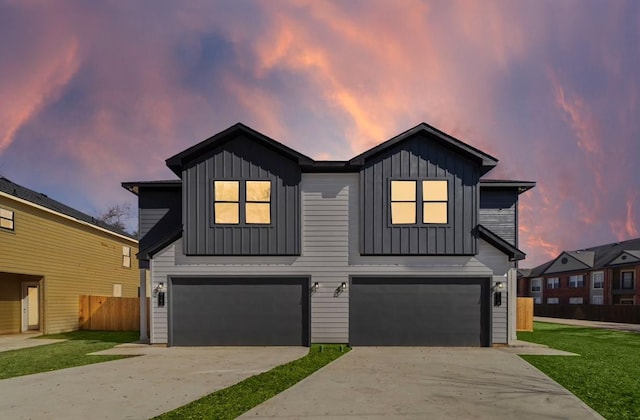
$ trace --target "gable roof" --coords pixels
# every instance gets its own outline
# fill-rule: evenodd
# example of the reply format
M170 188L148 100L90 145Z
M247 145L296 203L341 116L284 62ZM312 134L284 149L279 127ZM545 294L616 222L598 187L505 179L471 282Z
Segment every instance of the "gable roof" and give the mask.
M423 122L412 128L370 149L351 159L349 163L355 165L362 165L368 160L377 155L386 151L418 134L428 134L432 136L441 143L459 153L467 156L481 164L481 175L487 172L497 165L498 159L483 152Z
M624 241L611 243L573 251L563 251L559 256L532 269L529 277L537 277L542 275L563 255L568 255L587 266L589 266L582 269L596 270L608 266L624 253L640 256L640 238L637 238ZM560 271L554 271L559 273ZM633 261L628 262L633 263Z
M31 205L43 208L58 214L92 226L101 230L105 230L109 233L124 237L129 240L137 242L136 238L126 232L73 208L51 198L44 194L32 190L15 183L4 177L0 177L0 192L9 197L27 202Z
M259 132L241 123L236 124L221 132L165 160L167 165L177 176L181 177L183 167L191 161L233 139L239 135L245 135L251 138L261 141L263 145L272 149L278 153L296 162L300 165L311 165L314 161L310 158Z

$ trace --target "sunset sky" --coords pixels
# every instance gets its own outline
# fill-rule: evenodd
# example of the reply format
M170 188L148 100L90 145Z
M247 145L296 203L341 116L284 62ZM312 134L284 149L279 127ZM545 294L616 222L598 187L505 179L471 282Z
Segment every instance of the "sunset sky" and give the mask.
M486 177L536 181L538 186L520 197L520 248L529 255L521 265L529 268L556 256L562 249L576 249L640 236L640 2L632 0L440 1L128 1L105 2L0 0L0 175L93 215L116 203L136 203L136 197L121 188L120 182L174 178L163 160L239 121L315 159L347 159L424 121L498 158L501 162ZM137 222L132 218L127 226L134 231Z

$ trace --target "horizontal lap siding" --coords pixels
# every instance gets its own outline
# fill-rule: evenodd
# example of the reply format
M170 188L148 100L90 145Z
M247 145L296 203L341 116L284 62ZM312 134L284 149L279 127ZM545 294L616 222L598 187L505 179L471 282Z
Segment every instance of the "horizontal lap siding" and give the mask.
M492 342L495 344L506 344L508 341L508 306L509 302L508 298L509 292L506 274L513 265L505 254L483 240L479 240L479 253L477 258L487 266L492 269L494 274L492 287L498 282L502 283L504 287L501 291L502 295L502 302L501 306L493 306L493 294L491 294L492 322Z
M192 276L308 276L311 284L319 282L319 290L311 294L311 343L346 343L349 339L349 316L348 303L350 288L334 297L335 291L342 282L349 283L350 275L415 275L441 277L480 276L491 277L491 271L474 257L458 257L446 256L436 257L398 256L360 257L358 247L358 185L359 179L357 174L304 174L302 180L302 254L298 256L269 257L265 256L185 256L182 249L183 243L180 239L153 257L152 266L154 283L165 282L171 275ZM153 307L153 326L152 343L167 343L167 312L165 308L158 308L154 298Z
M480 196L479 223L481 224L511 244L517 247L517 192L513 190L507 190L482 188Z
M139 283L139 275L136 257L137 250L137 242L122 239L93 228L18 202L3 198L0 201L0 207L9 208L15 211L15 232L0 232L0 249L2 253L2 265L0 271L38 276L42 276L42 303L44 311L41 327L44 333L55 333L79 329L79 295L93 295L112 296L114 283L122 284L122 297L136 297ZM122 245L131 247L131 268L122 267Z

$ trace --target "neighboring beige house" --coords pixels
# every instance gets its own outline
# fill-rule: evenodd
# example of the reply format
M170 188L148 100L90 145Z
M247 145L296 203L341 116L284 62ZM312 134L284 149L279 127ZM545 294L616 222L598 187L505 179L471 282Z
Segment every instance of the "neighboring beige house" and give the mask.
M0 177L0 334L13 333L35 330L48 334L76 330L79 326L79 295L91 295L133 297L138 296L139 277L137 259L138 241L129 235L48 197Z

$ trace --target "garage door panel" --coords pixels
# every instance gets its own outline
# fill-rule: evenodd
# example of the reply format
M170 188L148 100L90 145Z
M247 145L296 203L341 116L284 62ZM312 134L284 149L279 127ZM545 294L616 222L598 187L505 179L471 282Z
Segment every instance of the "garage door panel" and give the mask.
M308 345L309 332L308 278L284 279L262 278L238 279L172 279L171 331L171 345Z
M353 278L350 293L350 344L355 345L392 345L475 346L486 345L487 334L486 315L487 309L485 283L484 279L430 279L408 278Z

